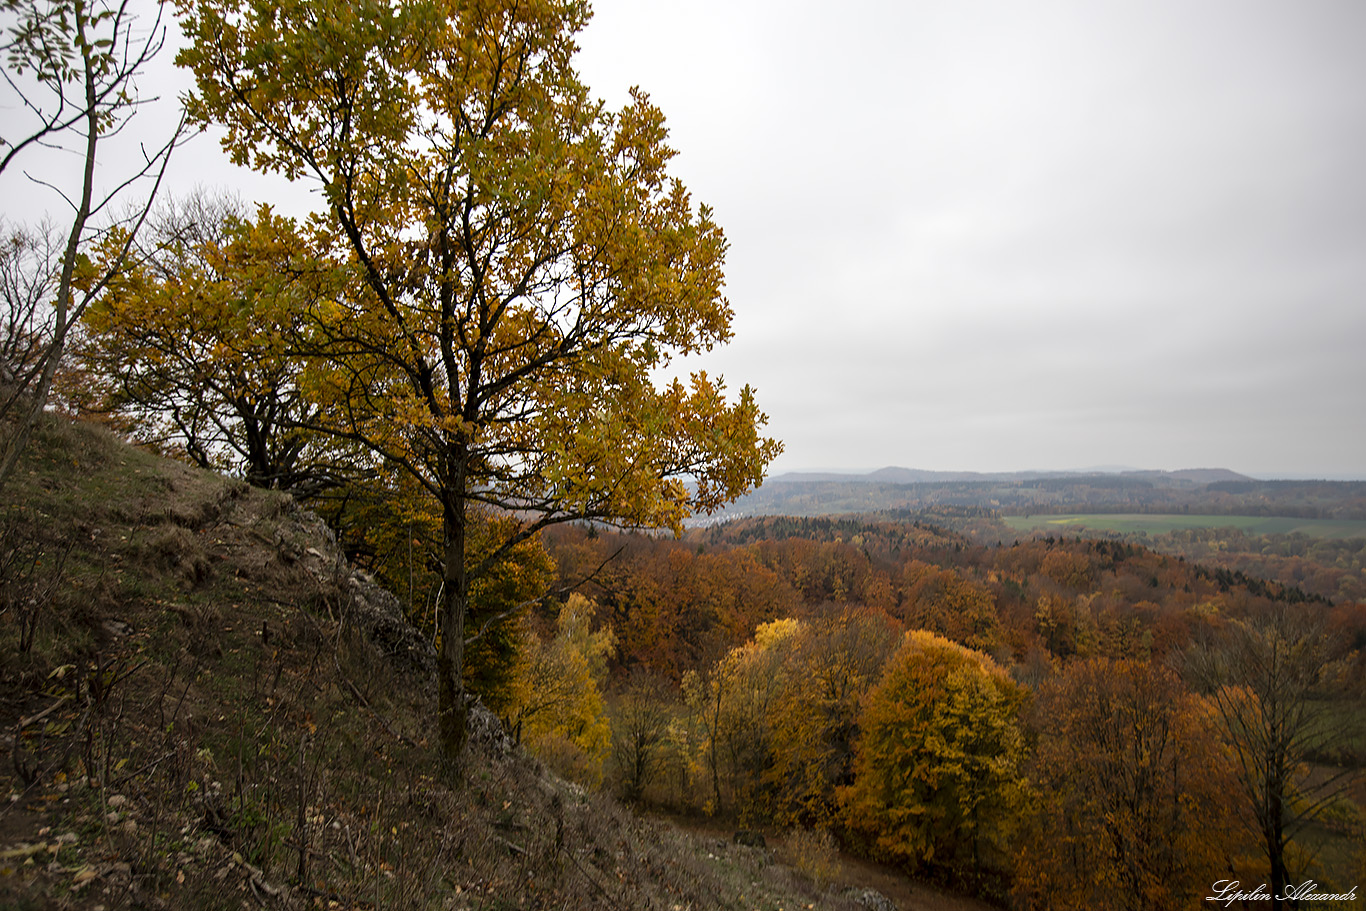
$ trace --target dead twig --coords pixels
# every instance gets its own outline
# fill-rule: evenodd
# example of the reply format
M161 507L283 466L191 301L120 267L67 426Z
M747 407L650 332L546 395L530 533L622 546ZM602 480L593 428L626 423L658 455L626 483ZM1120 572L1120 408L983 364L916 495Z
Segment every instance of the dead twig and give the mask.
M17 731L22 731L23 729L44 719L64 703L72 698L70 694L59 697L57 701L45 709L30 717L25 719L21 719L17 726Z

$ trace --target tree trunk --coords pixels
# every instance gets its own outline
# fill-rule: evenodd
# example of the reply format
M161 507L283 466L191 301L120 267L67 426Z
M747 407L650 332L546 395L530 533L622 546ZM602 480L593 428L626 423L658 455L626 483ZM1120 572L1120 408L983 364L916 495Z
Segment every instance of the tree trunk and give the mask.
M718 816L723 815L723 806L722 795L719 782L719 759L718 755L719 727L723 694L723 681L719 674L715 681L715 699L713 716L711 722L711 731L709 757L710 768L715 801L715 812Z
M1270 882L1273 910L1298 906L1296 902L1285 902L1284 897L1289 877L1285 855L1287 840L1285 836L1286 806L1290 780L1288 759L1285 753L1287 745L1293 738L1293 733L1287 729L1285 707L1278 698L1279 692L1274 688L1261 697L1262 704L1269 717L1271 738L1266 757L1268 769L1266 802L1268 807L1267 832L1267 850L1270 868ZM1278 647L1272 654L1271 671L1279 676L1282 671Z
M438 724L442 755L449 762L458 762L467 740L467 709L463 676L464 632L468 593L465 559L465 506L463 498L463 471L457 471L460 477L452 480L453 489L448 491L443 509L444 551L443 601L439 627L440 645L437 662L438 684Z
M1280 909L1286 906L1284 899L1289 877L1285 861L1285 850L1284 823L1282 809L1282 801L1279 793L1273 796L1271 803L1272 808L1271 829L1267 837L1270 866L1270 885L1273 909ZM1298 904L1292 901L1289 906L1293 907Z

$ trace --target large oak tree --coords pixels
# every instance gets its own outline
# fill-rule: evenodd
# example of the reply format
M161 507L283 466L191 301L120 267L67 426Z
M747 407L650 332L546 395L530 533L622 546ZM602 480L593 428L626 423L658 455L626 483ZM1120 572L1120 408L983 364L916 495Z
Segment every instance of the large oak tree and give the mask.
M695 208L685 188L669 176L664 116L640 93L619 113L592 99L573 69L574 36L590 16L584 0L360 0L182 0L180 10L191 44L177 59L198 78L190 116L226 127L225 145L238 162L320 184L328 210L313 220L312 244L352 266L357 281L349 293L309 312L312 392L326 403L320 428L361 442L418 480L442 510L444 561L438 709L442 750L453 759L463 747L467 717L461 671L470 581L546 525L579 517L677 529L689 512L713 508L757 484L780 444L759 434L765 420L747 386L732 403L705 373L657 389L651 378L676 355L706 349L729 338L731 310L722 293L725 238L706 207ZM523 518L501 545L466 565L466 530L471 508L503 509Z

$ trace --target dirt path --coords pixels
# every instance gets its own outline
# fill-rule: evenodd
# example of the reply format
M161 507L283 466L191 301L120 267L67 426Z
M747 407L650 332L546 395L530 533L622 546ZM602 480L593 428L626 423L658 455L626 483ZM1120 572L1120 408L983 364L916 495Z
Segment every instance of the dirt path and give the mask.
M893 902L899 911L998 911L997 907L977 899L948 892L931 885L914 880L892 867L868 861L841 851L839 855L840 869L831 888L837 892L850 888L875 890ZM734 834L734 826L723 825L715 821L653 811L645 815L649 818L701 837L729 842ZM764 831L764 836L776 863L785 863L788 856L786 840L782 834Z

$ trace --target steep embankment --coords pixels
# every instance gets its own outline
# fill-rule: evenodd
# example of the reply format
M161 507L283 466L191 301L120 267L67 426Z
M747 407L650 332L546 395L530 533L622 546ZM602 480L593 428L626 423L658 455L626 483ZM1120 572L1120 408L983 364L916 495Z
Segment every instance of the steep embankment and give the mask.
M468 763L460 775L444 774L426 739L431 700L430 648L401 620L396 601L346 566L324 525L286 498L131 449L99 428L53 420L41 427L0 512L0 790L0 901L6 908L732 908L859 907L852 896L816 888L760 850L686 835L673 827L640 820L611 800L553 779L506 741L495 719L480 714Z

